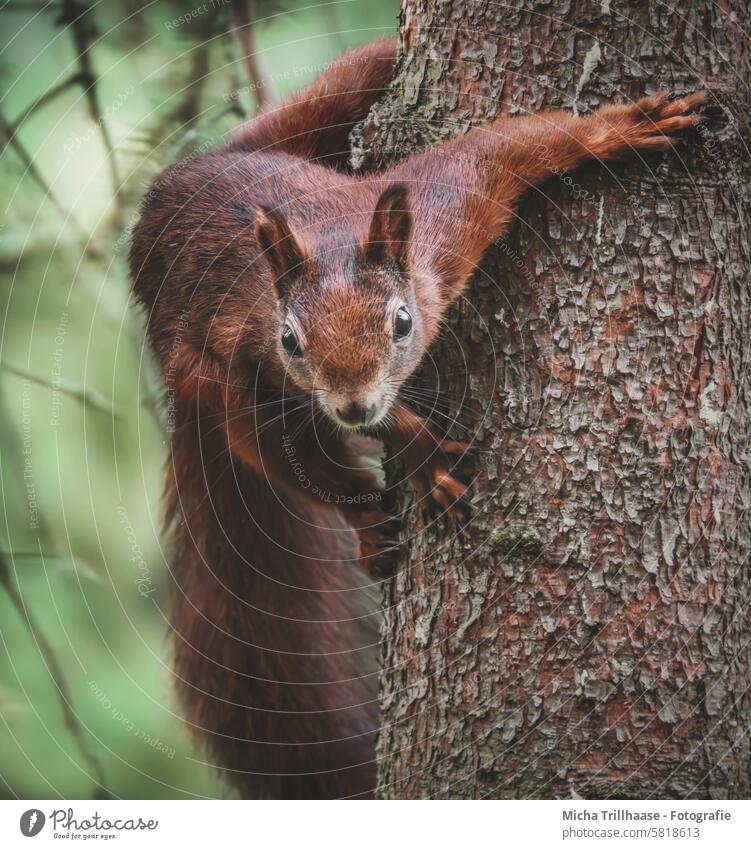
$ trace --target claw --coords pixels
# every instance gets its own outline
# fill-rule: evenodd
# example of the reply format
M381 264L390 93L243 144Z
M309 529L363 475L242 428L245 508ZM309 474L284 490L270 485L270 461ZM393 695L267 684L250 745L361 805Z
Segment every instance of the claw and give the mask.
M438 463L432 465L428 468L422 467L419 476L412 477L421 500L433 519L441 515L453 519L469 518L472 507L468 495L468 485L454 475L442 464Z
M599 114L612 131L616 134L616 138L603 145L602 158L612 158L622 153L626 149L646 151L668 151L681 140L676 134L701 122L703 118L701 113L692 111L706 101L706 92L696 92L672 101L667 100L667 92L661 92L656 95L642 98L630 106L605 107Z
M473 446L469 443L447 440L442 440L439 444L440 450L445 454L457 454L461 455L470 454L473 450Z
M703 91L698 91L674 101L665 104L661 110L661 117L666 118L688 112L706 102L707 98L707 92Z
M419 500L432 519L442 516L457 522L471 518L472 507L468 497L469 484L462 478L468 471L464 463L469 461L483 450L466 442L451 440L438 440L437 445L440 452L435 452L418 467L413 469L411 479ZM448 460L448 456L457 457L455 463Z
M703 115L691 111L706 101L706 92L696 92L673 101L668 101L666 93L662 92L658 95L641 99L635 104L633 122L634 120L632 147L642 150L667 150L681 140L673 134L700 123L703 119Z

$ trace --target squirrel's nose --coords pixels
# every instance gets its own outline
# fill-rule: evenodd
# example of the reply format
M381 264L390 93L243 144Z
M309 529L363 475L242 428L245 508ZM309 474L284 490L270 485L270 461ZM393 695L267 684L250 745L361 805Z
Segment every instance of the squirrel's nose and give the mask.
M375 404L367 405L352 401L342 407L337 408L336 412L339 419L344 423L352 426L365 424L372 419L375 411Z

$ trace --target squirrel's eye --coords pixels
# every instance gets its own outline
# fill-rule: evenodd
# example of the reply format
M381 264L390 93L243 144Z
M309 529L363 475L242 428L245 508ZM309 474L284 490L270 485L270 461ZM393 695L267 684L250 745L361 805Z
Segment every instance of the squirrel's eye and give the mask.
M302 351L292 328L287 324L285 324L282 331L282 345L285 351L291 356L302 356Z
M410 314L406 307L402 306L396 311L394 323L394 340L399 341L405 339L411 333L413 322Z

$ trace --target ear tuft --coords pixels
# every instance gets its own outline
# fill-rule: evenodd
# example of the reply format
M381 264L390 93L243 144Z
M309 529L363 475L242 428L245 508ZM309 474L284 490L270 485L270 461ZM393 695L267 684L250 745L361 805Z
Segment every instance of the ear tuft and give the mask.
M266 206L261 206L256 209L255 220L255 233L257 244L269 263L273 275L278 296L282 297L287 294L291 285L302 272L305 259L305 254L298 240L292 232L284 216L276 210Z
M376 206L365 243L363 247L366 259L371 262L380 263L389 258L395 262L399 268L406 269L409 250L409 242L412 230L412 216L409 206L407 185L402 183L393 183L381 195Z

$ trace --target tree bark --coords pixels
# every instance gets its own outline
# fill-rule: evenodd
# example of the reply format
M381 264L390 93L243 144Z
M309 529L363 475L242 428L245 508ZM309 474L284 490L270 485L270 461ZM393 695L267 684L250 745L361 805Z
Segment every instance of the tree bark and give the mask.
M751 535L751 362L748 123L750 82L747 1L650 3L516 0L509 5L482 0L404 0L400 20L402 47L394 87L353 136L355 166L370 169L495 116L562 106L583 113L609 99L631 100L664 87L676 93L708 87L715 118L678 151L557 176L523 203L517 226L486 259L421 376L441 386L461 427L453 429L487 450L477 460L473 494L478 513L462 535L412 509L407 511L404 562L386 589L379 757L381 797L524 798L735 798L751 794L751 668L749 599Z

